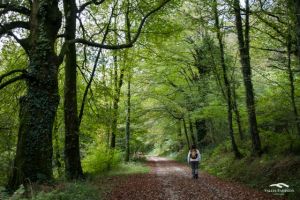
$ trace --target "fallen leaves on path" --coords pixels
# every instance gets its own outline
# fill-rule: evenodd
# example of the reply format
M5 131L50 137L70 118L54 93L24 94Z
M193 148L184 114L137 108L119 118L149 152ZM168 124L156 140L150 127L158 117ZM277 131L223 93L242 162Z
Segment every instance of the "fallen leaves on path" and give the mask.
M253 189L240 184L222 180L216 177L204 173L200 173L199 179L192 179L190 169L186 166L177 162L157 157L150 157L147 163L151 168L151 172L148 174L142 174L114 177L114 187L107 197L110 200L199 200L254 200L278 200L282 198Z

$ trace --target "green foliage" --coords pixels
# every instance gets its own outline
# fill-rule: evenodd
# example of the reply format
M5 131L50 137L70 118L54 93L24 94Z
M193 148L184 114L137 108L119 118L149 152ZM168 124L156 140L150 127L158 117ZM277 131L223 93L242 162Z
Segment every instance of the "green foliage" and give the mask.
M195 120L204 119L207 132L200 142L203 154L203 166L208 172L223 177L243 181L253 185L275 180L280 177L286 178L296 185L300 183L289 178L293 169L282 175L274 167L278 162L278 169L284 166L283 162L287 162L289 166L293 166L295 155L300 155L300 140L296 134L295 119L291 105L290 83L287 69L286 34L290 24L296 24L293 12L288 13L288 8L284 6L286 2L281 0L271 1L263 5L266 12L260 12L261 5L256 2L252 4L253 15L251 19L256 22L251 24L251 51L252 75L255 95L258 126L260 130L261 143L265 154L260 158L251 158L251 138L246 132L248 128L245 95L238 57L238 47L235 34L232 7L227 1L223 2L222 9L222 33L225 51L225 57L231 84L237 95L235 99L239 108L242 128L246 136L245 140L240 140L237 133L238 127L234 116L234 131L239 149L245 158L236 161L232 154L231 143L228 139L228 127L226 102L222 93L223 89L219 50L215 43L216 34L210 1L172 1L162 10L156 13L143 29L139 42L132 49L111 52L103 49L87 100L80 129L80 144L83 168L86 173L93 174L102 173L112 169L111 174L122 174L148 171L145 167L135 163L121 164L125 144L123 135L126 115L126 90L128 66L132 69L132 107L130 143L133 161L141 161L145 157L134 156L139 152L170 156L178 160L186 162L187 144L181 119L185 119L187 123L187 133L190 140L192 132L196 133ZM20 82L3 89L0 94L0 182L0 186L5 184L15 150L18 127L18 98L24 94L24 83ZM132 36L136 34L142 15L148 13L160 0L132 2L131 6L127 7L127 1L119 2L112 20L116 25L107 35L106 44L123 43L126 29L123 15L129 7L131 11L129 14ZM96 42L102 41L103 34L96 34L97 30L104 30L110 17L110 10L115 1L106 1L100 6L91 4L87 8L89 12L81 11L87 37ZM28 63L25 53L9 39L5 39L0 47L0 75L15 69L25 69ZM79 107L94 62L97 48L85 48L81 45L77 45L78 76L77 85ZM63 165L64 132L63 117L63 100L61 100L57 111L53 134L54 166L55 178L62 177ZM124 86L121 90L118 114L117 147L122 150L112 150L103 145L108 143L113 116L114 87L124 65ZM68 197L75 188L84 195L87 188L80 183L67 186L64 190L56 190L47 194L41 193L34 198L52 199L51 195L61 198L69 198L78 199L73 196ZM298 57L291 55L291 67L294 71L296 105L299 110L299 75L295 69L299 69ZM59 82L60 96L63 96L64 69L59 71ZM114 72L113 56L117 56L118 71ZM47 46L42 46L41 54L45 53ZM262 174L261 179L257 178L252 181L251 176L257 177ZM292 42L292 49L294 52L296 42ZM265 13L274 13L273 17ZM83 33L77 32L79 38ZM297 37L292 34L293 41ZM38 65L34 70L38 73ZM60 49L59 41L56 48ZM261 50L270 48L272 51ZM190 119L192 127L188 124Z
M228 140L226 140L219 145L210 152L209 151L204 153L202 157L202 162L201 162L204 170L215 175L223 177L226 172L226 170L234 161L234 156L230 148L230 141ZM215 162L219 163L214 167L210 167L209 163L210 164L214 163Z
M281 155L287 155L291 153L298 155L300 154L300 142L298 136L293 135L288 133L274 133L269 131L267 132L261 132L261 138L264 150L264 152L270 155L276 156Z
M141 152L136 152L131 156L130 161L135 162L140 162L138 163L145 162L147 160L146 156Z
M0 186L0 199L8 199L9 198L9 194L5 191L5 187Z
M67 183L64 185L60 185L60 188L52 190L53 191L47 192L42 191L35 193L31 198L28 199L34 200L87 200L98 200L100 197L100 193L99 189L92 185L91 183L87 182L74 182L72 183ZM25 191L23 186L22 186L8 199L13 200L29 200L27 199L29 198L24 198L24 193Z
M130 162L128 163L122 163L119 165L114 169L108 172L107 175L112 176L120 175L137 174L141 174L150 172L150 168L144 165L143 163L139 162Z
M99 144L93 148L90 148L90 149L86 156L82 161L82 164L84 172L92 174L95 174L107 171L117 167L120 163L122 159L122 155L120 151L116 150L117 149L113 150L108 148L104 145L103 144Z
M17 136L18 127L19 101L18 97L24 92L24 82L20 81L13 85L10 85L0 91L0 156L0 185L4 185L6 183L8 176L8 172L10 172L16 148ZM20 69L24 69L27 65L27 61L21 48L19 47L11 41L10 41L5 44L1 50L0 59L0 76L12 70ZM2 83L16 76L17 75L12 75L7 77L0 81Z
M34 200L55 200L59 199L64 200L75 200L73 199L80 200L98 200L99 198L99 193L98 188L92 185L85 182L80 182L76 183L70 183L65 186L65 188L52 191L52 192L47 193L41 192L32 198Z
M223 178L241 182L262 190L271 184L279 182L287 183L292 188L296 189L294 193L289 193L289 199L296 199L296 197L299 193L296 188L299 188L300 182L300 174L299 170L300 162L300 156L286 155L285 137L281 136L282 141L279 140L275 141L268 141L269 148L274 150L274 151L266 153L261 157L251 157L250 154L244 154L243 159L235 159L233 154L226 148L228 141L220 144L215 148L209 151L204 152L203 159L201 163L201 168L209 173ZM243 152L243 148L239 148L241 149ZM248 152L248 150L244 150L244 151Z
M102 195L110 189L110 185L95 185L100 180L108 178L106 177L134 174L148 173L151 169L140 162L129 162L127 163L120 163L111 170L104 173L98 174L91 179L86 181L80 182L65 182L57 183L54 189L48 186L41 185L35 188L30 187L27 193L23 185L11 196L4 192L4 188L0 188L0 199L21 200L31 199L34 200L98 200L103 198ZM24 198L25 194L32 196L31 198Z
M11 200L16 200L23 199L24 194L26 191L24 186L22 184L13 194L13 195L9 197L9 195L4 193L2 194L4 194L4 198L7 198Z
M23 185L22 185L11 195L9 194L5 188L6 187L0 187L0 199L2 200L3 198L3 200L7 199L12 200L17 200L22 198L25 191L25 189Z
M171 158L179 162L181 162L186 163L187 161L187 155L188 151L187 149L185 150L183 149L178 152L171 154L170 153L170 158Z

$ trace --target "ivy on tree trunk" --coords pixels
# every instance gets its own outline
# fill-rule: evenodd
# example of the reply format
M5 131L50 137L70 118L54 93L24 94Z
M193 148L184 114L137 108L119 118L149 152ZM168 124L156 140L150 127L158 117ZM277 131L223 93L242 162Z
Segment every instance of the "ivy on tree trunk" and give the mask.
M58 72L59 60L54 50L54 45L57 34L61 24L61 14L58 8L58 0L40 0L32 2L31 18L30 23L30 35L27 42L28 46L27 52L29 57L27 85L27 90L26 95L20 98L20 115L19 113L20 122L18 134L18 140L16 154L11 174L7 185L8 189L15 190L22 184L26 185L31 182L44 181L48 181L52 179L52 130L57 108L59 103L58 86Z

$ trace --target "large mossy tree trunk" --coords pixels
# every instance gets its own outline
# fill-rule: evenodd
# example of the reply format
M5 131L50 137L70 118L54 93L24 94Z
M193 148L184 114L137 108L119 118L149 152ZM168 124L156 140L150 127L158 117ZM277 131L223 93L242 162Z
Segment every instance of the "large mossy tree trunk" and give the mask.
M249 131L251 136L252 142L252 149L254 155L261 155L262 152L260 139L257 125L256 114L254 95L254 91L252 81L252 77L250 60L249 47L249 2L250 1L246 0L245 24L245 33L244 35L242 19L241 15L240 2L239 0L234 0L234 4L235 20L238 39L240 56L240 60L242 67L242 72L246 95L246 102L248 115Z
M65 132L65 171L67 179L77 179L82 177L83 175L80 158L79 137L79 122L77 108L77 71L76 52L76 48L75 43L71 43L68 47L65 57L65 73L64 96L64 110ZM65 19L65 36L66 40L71 40L75 39L76 29L76 15L77 9L75 0L63 0L64 7Z
M20 119L17 148L14 163L7 187L11 190L15 190L22 184L26 185L33 182L48 181L52 179L52 129L59 101L58 88L58 72L59 60L54 50L54 46L58 31L61 24L61 14L58 8L58 0L37 0L32 2L30 21L30 35L27 42L28 46L27 52L29 57L27 84L27 90L26 95L20 98L20 112L19 117Z

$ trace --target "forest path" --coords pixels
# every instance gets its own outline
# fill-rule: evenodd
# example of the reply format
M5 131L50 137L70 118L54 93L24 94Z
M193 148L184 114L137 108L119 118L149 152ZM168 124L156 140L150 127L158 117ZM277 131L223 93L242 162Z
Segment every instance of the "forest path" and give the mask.
M191 179L191 171L189 167L180 163L160 157L149 157L147 163L151 170L150 174L139 174L120 177L117 177L115 186L108 197L111 200L194 200L198 199L205 200L209 200L213 199L218 200L260 200L283 199L278 197L253 189L241 184L222 180L216 177L200 172L199 179Z

